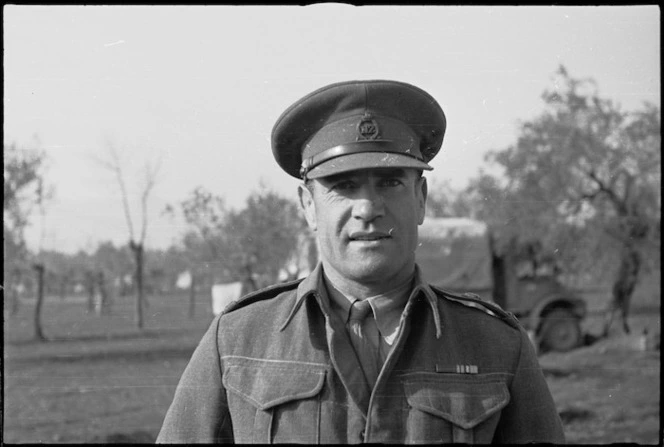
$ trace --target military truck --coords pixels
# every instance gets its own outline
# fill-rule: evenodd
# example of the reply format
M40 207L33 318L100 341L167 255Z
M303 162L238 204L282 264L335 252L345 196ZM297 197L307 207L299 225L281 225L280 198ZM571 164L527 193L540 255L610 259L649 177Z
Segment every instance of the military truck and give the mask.
M419 244L416 250L416 259L425 279L432 284L452 292L473 294L484 300L492 302L515 315L533 337L533 341L541 351L568 351L580 345L583 339L581 323L587 312L587 306L584 300L561 284L552 271L540 268L535 271L525 271L509 257L498 256L495 252L491 233L486 223L476 220L464 218L427 218L419 228Z

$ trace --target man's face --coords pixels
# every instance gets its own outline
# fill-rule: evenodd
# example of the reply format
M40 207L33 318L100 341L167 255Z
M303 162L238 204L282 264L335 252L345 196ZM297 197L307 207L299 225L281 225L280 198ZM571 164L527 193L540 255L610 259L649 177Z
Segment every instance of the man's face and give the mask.
M316 232L319 244L320 254L326 273L334 281L350 281L367 286L378 286L384 290L405 280L413 273L418 224L423 223L427 191L426 180L413 169L387 168L358 170L313 180L311 190L301 185L299 190L300 200L310 227Z

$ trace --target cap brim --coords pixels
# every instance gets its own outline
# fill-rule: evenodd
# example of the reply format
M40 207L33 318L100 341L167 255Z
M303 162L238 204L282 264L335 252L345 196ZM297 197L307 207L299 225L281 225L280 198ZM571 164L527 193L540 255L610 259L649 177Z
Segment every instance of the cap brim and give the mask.
M363 169L392 168L407 168L423 170L432 170L433 168L426 163L413 157L396 153L374 152L359 152L361 153L349 154L328 160L315 167L306 173L306 178L313 179Z

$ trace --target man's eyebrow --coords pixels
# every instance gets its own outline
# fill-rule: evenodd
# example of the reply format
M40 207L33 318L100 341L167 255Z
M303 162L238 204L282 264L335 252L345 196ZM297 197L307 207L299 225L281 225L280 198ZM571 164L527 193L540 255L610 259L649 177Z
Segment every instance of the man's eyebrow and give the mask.
M397 177L403 177L407 176L407 171L402 168L376 168L374 169L368 169L369 175L382 178ZM320 179L328 183L334 183L342 181L355 180L363 176L363 170L359 170L357 171L352 171L335 174Z
M322 180L329 183L333 183L341 181L350 180L356 177L357 175L356 173L346 172L345 173L335 174L328 176L322 178L321 181Z
M406 170L402 168L385 168L383 169L377 169L375 173L376 176L381 177L403 177L407 175Z

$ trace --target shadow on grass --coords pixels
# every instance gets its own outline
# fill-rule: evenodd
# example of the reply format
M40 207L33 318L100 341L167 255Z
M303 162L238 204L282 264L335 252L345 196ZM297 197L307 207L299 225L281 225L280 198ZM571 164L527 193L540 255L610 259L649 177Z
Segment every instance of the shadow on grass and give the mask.
M41 363L46 360L57 363L75 363L83 361L96 361L123 360L135 363L142 362L151 362L157 360L162 361L181 358L188 359L194 351L195 346L189 346L179 347L165 347L147 348L136 350L111 350L103 352L91 352L80 354L70 354L36 358L24 359L19 360L20 363Z
M167 328L161 329L153 329L120 333L93 334L74 337L51 337L47 336L45 340L32 339L28 339L12 341L8 341L7 344L15 346L20 346L39 345L47 343L89 342L96 341L115 341L128 340L151 339L157 339L170 336L191 334L194 331L190 328L179 328L175 329Z
M67 363L116 360L136 362L149 362L157 360L186 359L190 357L198 343L202 334L194 329L180 328L168 328L107 334L96 334L67 338L54 338L47 341L25 340L18 342L6 342L5 348L12 346L12 354L4 359L14 364L41 364L45 362Z
M594 417L595 415L593 412L584 408L573 407L569 407L559 412L560 417L563 424L568 424L574 422L580 422L588 420Z
M576 374L578 372L573 369L551 368L543 368L542 371L545 377L564 378L569 377Z
M153 435L147 432L139 430L131 433L115 433L104 436L96 436L91 442L95 443L112 444L154 444L156 439Z

